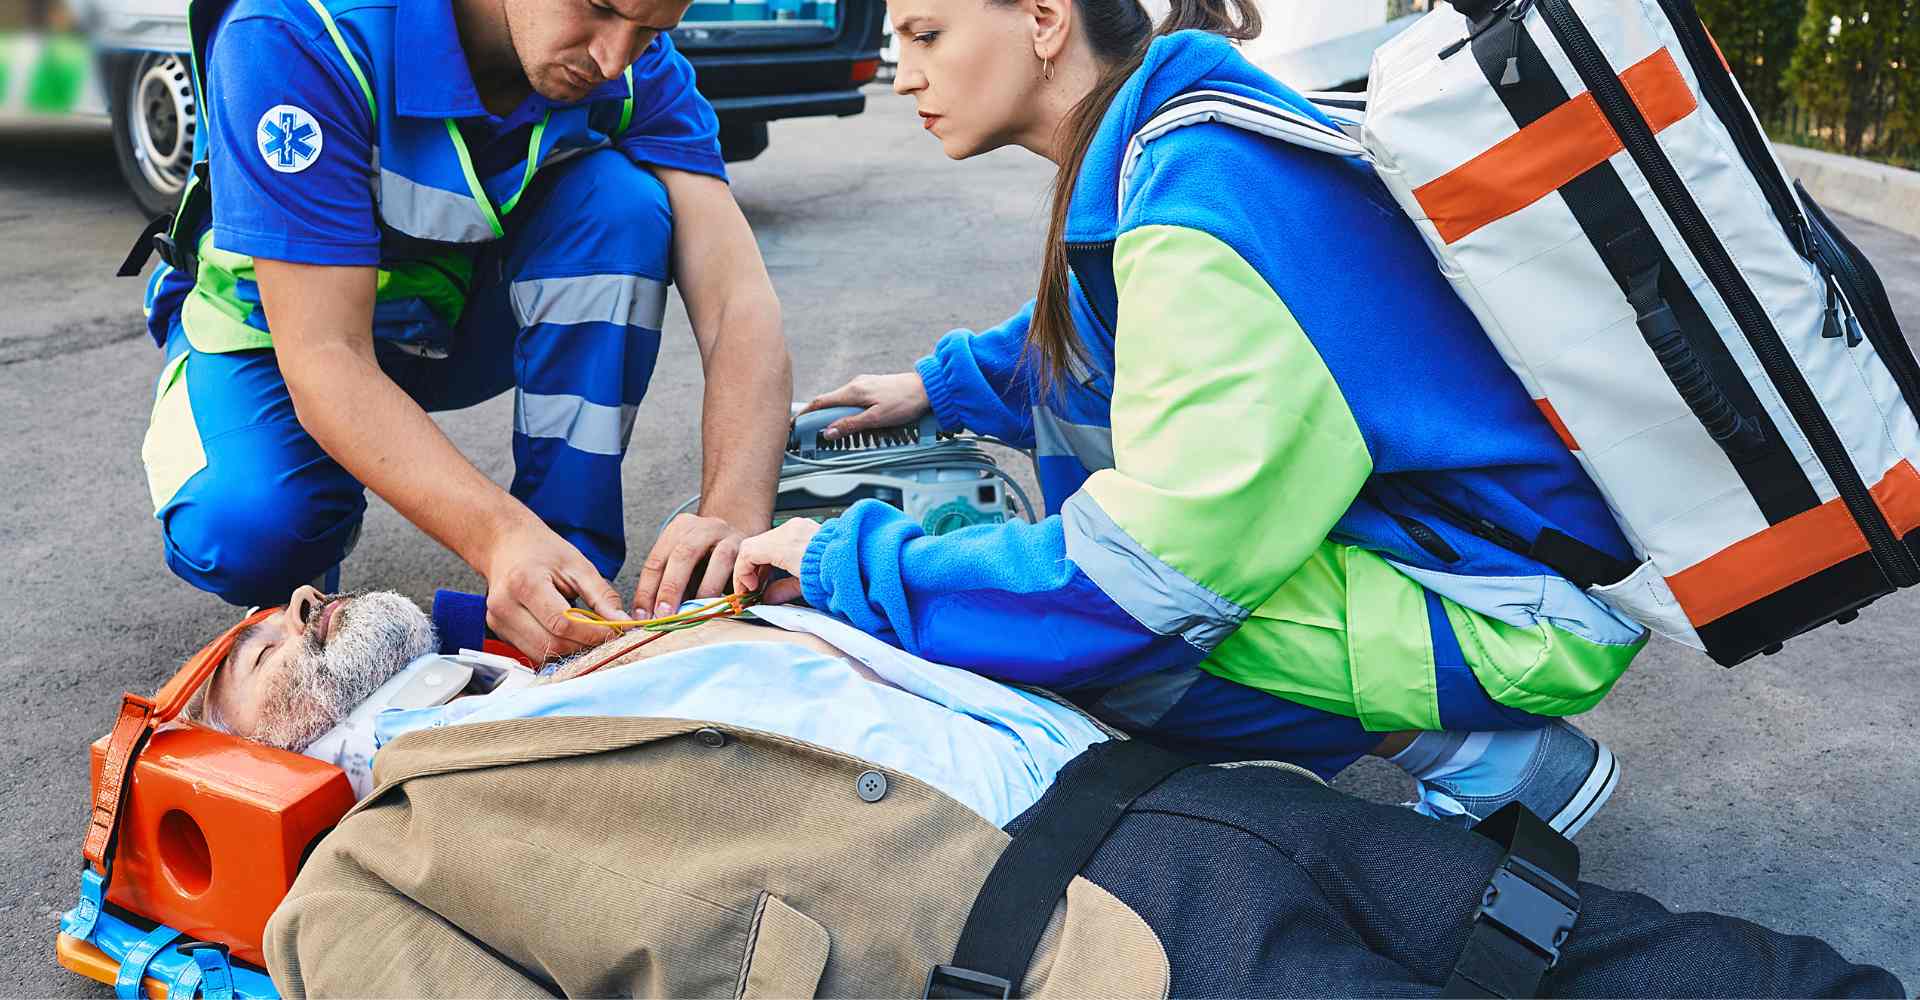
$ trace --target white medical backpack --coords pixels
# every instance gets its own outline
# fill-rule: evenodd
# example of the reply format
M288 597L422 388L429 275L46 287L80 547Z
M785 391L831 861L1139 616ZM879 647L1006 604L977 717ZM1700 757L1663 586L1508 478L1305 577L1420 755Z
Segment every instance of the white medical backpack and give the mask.
M1329 153L1364 157L1424 235L1444 273L1604 496L1641 563L1631 574L1592 591L1656 631L1731 665L1829 621L1850 621L1865 603L1920 580L1915 544L1920 523L1920 372L1871 265L1803 190L1790 184L1691 0L1455 0L1434 10L1376 52L1367 95L1326 95L1320 106L1344 126L1334 130L1289 110L1219 92L1187 93L1166 104L1135 138L1138 146L1167 130L1204 121L1226 122Z

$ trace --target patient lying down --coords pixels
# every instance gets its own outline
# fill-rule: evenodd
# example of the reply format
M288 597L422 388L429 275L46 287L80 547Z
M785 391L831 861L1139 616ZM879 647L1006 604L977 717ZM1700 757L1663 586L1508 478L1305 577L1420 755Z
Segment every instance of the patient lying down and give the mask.
M285 610L245 632L206 688L194 717L217 729L340 764L361 796L372 790L371 759L378 747L409 731L455 723L549 716L614 716L684 718L748 727L811 742L904 771L946 792L999 826L1038 800L1062 765L1108 734L1083 714L1042 694L1012 688L961 670L923 661L808 609L784 607L757 610L761 623L718 621L642 643L639 635L624 636L578 655L542 677L494 656L440 656L428 618L407 597L389 592L329 596L305 586L292 594Z
M438 726L538 717L618 716L690 719L718 727L709 746L724 746L727 731L758 730L812 743L921 780L997 826L1009 827L1058 780L1078 781L1089 765L1082 752L1112 735L1073 709L1046 696L921 660L804 608L756 608L764 623L716 622L649 642L631 634L584 653L543 678L498 657L438 655L429 620L406 598L389 592L330 597L302 587L283 611L245 634L199 698L198 718L230 732L340 763L363 797L373 789L370 761L377 747L410 732ZM1143 917L1164 946L1173 995L1411 994L1432 992L1452 968L1496 850L1471 833L1336 793L1292 770L1230 766L1187 768L1135 803L1081 873ZM1725 916L1671 913L1647 897L1581 883L1582 913L1542 991L1560 996L1728 995L1898 995L1901 984L1883 970L1850 964L1819 940L1779 935ZM376 893L385 910L334 911L322 905L343 882L321 880L291 918L276 918L278 977L321 993L406 995L419 984L378 975L410 969L420 954L380 931L343 948L338 935L392 923L423 905L398 892ZM644 864L645 819L605 823L606 865ZM565 902L515 890L514 927L570 924ZM559 801L542 802L536 789L505 822L519 832L580 805L555 788ZM687 869L645 871L649 880L712 876L724 883L737 856L720 850ZM461 870L476 898L487 898L487 881L520 878L491 864ZM488 941L486 922L433 913L421 927L458 923L462 933ZM494 980L434 983L449 993L486 994ZM624 951L579 955L589 969L616 968ZM484 780L453 808L486 814ZM383 963L366 952L390 944L406 953ZM865 880L829 879L839 892L859 894ZM624 793L604 804L614 814L637 800ZM581 992L619 992L594 979ZM380 864L410 869L379 849ZM848 926L832 928L838 954ZM776 800L784 782L762 790Z

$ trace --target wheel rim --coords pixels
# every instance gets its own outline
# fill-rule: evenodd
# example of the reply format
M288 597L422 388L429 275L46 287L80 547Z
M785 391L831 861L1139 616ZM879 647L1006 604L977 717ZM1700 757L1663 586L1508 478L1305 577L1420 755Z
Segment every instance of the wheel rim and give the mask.
M191 170L194 134L197 125L192 82L182 59L173 55L147 55L133 77L129 101L133 153L143 177L150 186L164 195L176 195L183 189Z

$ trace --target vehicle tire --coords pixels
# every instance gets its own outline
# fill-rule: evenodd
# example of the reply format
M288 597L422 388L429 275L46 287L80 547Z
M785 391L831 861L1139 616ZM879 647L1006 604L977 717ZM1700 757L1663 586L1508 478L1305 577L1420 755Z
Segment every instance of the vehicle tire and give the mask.
M187 56L168 53L132 53L112 59L109 96L112 106L113 131L119 166L136 201L150 217L173 213L191 171L197 115Z
M766 150L769 144L768 122L762 121L723 121L720 126L719 138L724 161L729 163L751 160Z

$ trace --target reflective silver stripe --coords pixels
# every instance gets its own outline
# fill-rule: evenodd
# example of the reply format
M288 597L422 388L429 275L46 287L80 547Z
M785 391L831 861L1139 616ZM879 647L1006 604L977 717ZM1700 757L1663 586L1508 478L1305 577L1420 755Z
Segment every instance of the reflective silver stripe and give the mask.
M635 275L606 274L518 281L511 284L510 293L518 324L523 328L538 324L568 324L602 322L660 330L663 322L667 295L667 283Z
M1427 589L1455 603L1514 627L1531 629L1550 624L1590 642L1602 645L1629 645L1639 642L1646 634L1641 624L1559 576L1469 576L1422 569L1387 559L1389 565Z
M1112 689L1090 708L1095 715L1123 731L1138 732L1153 727L1184 697L1201 675L1201 669L1192 668L1184 670L1170 670L1151 674Z
M1144 549L1110 518L1084 490L1070 497L1061 511L1067 556L1111 599L1146 628L1163 635L1178 635L1203 652L1209 652L1247 618L1250 611L1201 586Z
M519 433L534 438L561 438L574 450L590 453L615 456L622 455L631 434L637 411L634 405L610 406L594 403L576 395L527 393L517 390L515 397L514 429Z
M494 237L486 215L470 195L447 191L418 183L384 167L380 171L379 206L381 218L385 223L410 236L442 242L465 243L486 242Z
M1074 423L1061 419L1046 406L1037 406L1032 409L1037 457L1072 456L1091 472L1114 468L1114 453L1110 428Z

